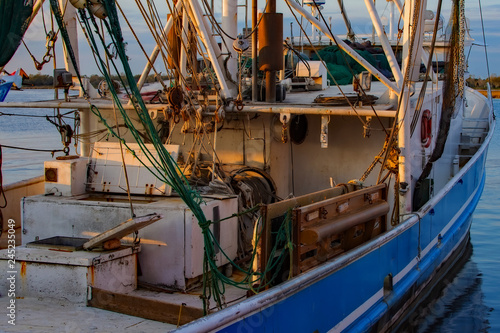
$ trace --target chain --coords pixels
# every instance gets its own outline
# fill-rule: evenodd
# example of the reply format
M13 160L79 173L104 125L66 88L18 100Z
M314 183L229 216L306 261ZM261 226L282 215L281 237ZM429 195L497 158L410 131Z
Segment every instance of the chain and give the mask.
M287 143L288 141L288 130L286 125L286 121L284 122L283 123L282 128L281 139L282 143Z
M46 35L46 52L44 56L42 58L42 62L38 61L29 49L23 39L23 43L26 49L30 55L34 63L35 67L38 71L42 70L44 65L49 62L50 62L53 56L54 51L55 43L57 40L57 33L51 30Z
M399 154L398 150L393 141L393 147L388 147L389 142L389 138L387 138L384 143L384 145L378 155L376 155L374 159L370 165L364 173L360 178L359 181L365 181L375 167L378 162L383 163L384 168L396 175L398 171L398 160ZM388 148L390 151L385 162L383 162L384 156Z
M364 173L360 178L359 180L362 182L369 176L371 172L379 161L382 159L385 152L387 148L388 144L388 140L386 139L383 147L379 153L374 159L370 165Z
M460 21L459 38L459 42L458 40L459 45L457 47L459 52L456 71L456 77L458 77L458 83L457 92L460 97L463 97L465 83L464 79L465 65L465 56L464 52L465 38L465 28L466 24L465 19L465 9L464 0L460 0L458 3L459 7L459 17Z
M398 176L396 172L396 174L394 186L394 208L393 213L391 219L391 224L393 227L399 224L399 201L400 199L399 194L399 190L400 184L398 179L400 178Z

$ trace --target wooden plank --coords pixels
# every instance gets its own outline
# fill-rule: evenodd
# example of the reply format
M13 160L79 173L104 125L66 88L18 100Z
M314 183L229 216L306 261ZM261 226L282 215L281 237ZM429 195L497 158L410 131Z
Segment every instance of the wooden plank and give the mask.
M190 322L203 316L203 309L184 305L169 303L141 296L130 294L119 294L96 288L92 288L92 298L88 302L89 306L143 318L172 324L177 325L182 325ZM180 322L179 320L180 313Z
M281 201L271 204L267 205L267 218L270 219L286 214L289 208L299 207L312 204L316 202L320 202L327 199L337 196L341 195L345 192L345 188L341 186L331 188L313 193ZM347 186L351 192L354 188L353 184L348 184Z
M359 245L384 231L385 216L389 210L389 205L386 201L386 184L381 184L329 198L299 207L294 208L295 225L294 230L295 234L294 241L297 250L294 254L294 273L298 274L308 270L338 255ZM376 221L379 222L375 228Z
M384 184L379 184L359 190L340 195L332 198L327 199L323 201L312 203L308 205L304 205L299 208L303 214L316 210L322 207L338 203L339 202L350 200L350 199L362 197L365 194L373 193L379 191L385 191L386 185ZM379 200L385 200L384 198L380 197Z
M264 271L270 256L270 252L274 244L271 243L271 223L272 219L285 215L289 209L324 201L330 198L344 194L347 191L353 191L355 187L351 184L346 184L348 185L331 188L281 201L264 206L261 212L264 222L264 228L262 233L260 242L261 250L260 269L262 273ZM295 245L293 251L294 262L300 256L298 244L300 245L298 228L299 229L298 219L294 212L291 213L295 215L292 217L293 222L292 231L292 239ZM298 264L291 268L294 276L300 273L298 270Z
M90 249L101 246L105 242L112 239L120 239L125 236L159 220L164 216L154 213L143 216L132 218L92 238L87 242L83 244L83 249Z

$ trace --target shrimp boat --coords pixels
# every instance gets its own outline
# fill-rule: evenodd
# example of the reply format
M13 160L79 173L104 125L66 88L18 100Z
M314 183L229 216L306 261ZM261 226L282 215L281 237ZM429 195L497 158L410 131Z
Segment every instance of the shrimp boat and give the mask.
M473 212L484 188L486 152L495 126L492 101L466 86L464 48L471 44L462 1L453 1L448 28L444 28L441 1L432 9L429 1L390 1L391 26L384 25L373 1L364 0L375 34L356 36L340 0L348 35L336 36L322 13L324 2L309 1L304 8L294 1L267 0L264 11L229 0L223 2L221 10L204 0L179 0L175 2L139 1L134 4L110 0L71 0L67 3L50 0L51 11L64 44L66 69L54 68L54 87L65 91L64 98L33 103L3 102L1 108L54 108L74 115L74 125L53 119L61 134L65 155L45 161L41 177L3 187L8 204L2 211L4 229L0 265L0 294L14 304L19 298L58 299L166 323L163 329L184 332L278 332L395 331L402 327L434 287L449 272L467 248ZM85 63L78 57L78 25L105 80L95 89L80 72ZM301 26L301 36L283 38L284 14L276 12L279 6ZM134 78L128 54L143 52L148 60L138 82ZM252 26L241 29L241 12L251 11ZM19 0L20 5L34 7L27 20L43 5ZM143 15L148 26L138 33L138 12ZM139 42L148 38L157 45L151 51ZM340 85L339 72L348 72L348 84ZM397 37L394 21L405 22ZM144 84L153 70L155 85ZM70 95L70 89L79 90L79 96ZM304 22L313 30L307 34Z

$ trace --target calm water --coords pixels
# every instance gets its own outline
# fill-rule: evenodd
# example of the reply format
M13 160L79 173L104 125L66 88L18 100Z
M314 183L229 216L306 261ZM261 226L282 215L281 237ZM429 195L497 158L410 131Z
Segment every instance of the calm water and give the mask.
M423 317L418 323L417 332L500 332L500 179L500 130L497 130L489 148L487 164L487 179L483 195L475 212L471 232L472 254L457 275L446 278L446 285L440 297L435 299L422 311ZM1 115L0 120L0 144L22 147L49 149L61 149L60 136L55 127L43 118L17 117ZM13 182L42 174L43 161L52 158L50 153L30 152L3 148L3 162L2 169L4 184L8 184ZM10 91L6 101L14 101L18 100L33 101L52 98L52 90L27 90L22 92ZM53 109L10 110L1 108L0 112L7 113L42 115L53 115ZM500 109L500 100L494 100L497 113Z
M422 312L424 316L415 332L500 332L500 191L500 132L497 128L490 144L486 166L486 184L480 201L474 213L471 231L472 254L456 276L447 277L445 282L446 286L438 298L434 299ZM500 111L500 98L494 101L495 110Z
M16 147L57 150L64 148L61 142L61 138L55 126L42 117L9 116L4 114L34 115L41 116L49 115L54 116L54 109L16 109L0 108L0 145L14 146ZM52 159L51 152L37 152L6 148L2 147L3 162L1 168L3 176L3 183L8 184L32 177L42 175L43 171L43 161ZM36 101L53 99L53 90L47 89L32 89L21 91L10 91L5 102L14 101ZM67 119L68 123L73 127L73 120ZM63 155L60 151L54 156ZM62 110L61 114L68 110Z

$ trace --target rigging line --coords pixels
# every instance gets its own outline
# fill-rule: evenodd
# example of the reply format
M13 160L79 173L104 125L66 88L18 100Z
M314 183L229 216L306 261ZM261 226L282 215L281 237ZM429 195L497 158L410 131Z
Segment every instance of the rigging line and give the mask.
M115 2L118 9L122 15L137 43L141 49L149 63L149 64L153 70L153 72L157 75L159 75L154 65L149 58L144 47L137 36L134 29L130 23L130 22L123 11L119 3ZM160 78L160 83L163 87L165 89L166 87L164 82Z
M1 146L7 148L21 150L31 151L46 152L50 152L53 154L56 152L64 152L64 150L60 149L41 149L31 148L21 147L6 145L2 144Z
M161 22L160 18L157 15L157 11L155 11L156 6L155 8L154 2L151 2L151 0L148 0L146 1L149 12L151 16L153 25L155 29L155 31L157 31L159 26L160 28L164 25Z
M217 95L220 99L221 94L220 92L221 90L219 86L218 88L216 84L217 80L217 79L213 71L210 70L211 66L211 63L207 58L205 54L202 50L203 48L207 48L204 44L199 42L201 41L197 37L197 51L199 55L203 58L204 63L206 66L204 72L208 72L209 76L212 80L213 85L213 89L215 90ZM189 7L184 0L180 0L182 4L183 10L187 10L189 14L190 9ZM192 20L192 16L188 15L189 20L192 27L196 27L196 25ZM206 81L209 86L210 82L205 78ZM198 35L200 35L200 34L197 29ZM207 41L208 45L209 41Z
M486 65L487 67L488 79L490 86L492 86L490 73L488 56L487 49L485 33L484 22L483 17L481 0L478 0L479 4L480 15L481 19L482 32L483 38L483 43L485 51Z
M228 38L232 40L233 40L237 39L230 36L221 28L209 6L206 0L202 1L204 8L205 6L205 11L209 13L209 14L205 16L208 16L213 28L215 27L215 31L221 36L221 41L224 45L224 47L227 53L221 53L221 55L226 55L226 59L224 62L224 68L226 71L226 75L233 84L238 85L232 80L231 76L227 74L227 70L226 63L231 57L231 51L232 44L230 48L226 43L226 39L222 37L222 33L223 34Z
M105 68L104 64L100 58L98 49L92 34L92 29L88 23L85 11L81 10L80 13L82 21L85 23L85 27L83 30L89 42L89 44L94 51L99 57L99 61L96 63L100 63L103 69ZM89 100L87 99L90 105L92 112L97 115L108 129L108 133L118 137L117 135L107 123L106 121L95 106L91 104ZM108 73L101 69L105 78L108 82L112 91L113 98L117 100L117 95L113 85L109 76L108 77ZM157 177L163 180L164 178L166 183L171 184L171 182L162 176L163 172L159 174L154 172L153 170L143 163L144 166ZM127 124L127 128L134 128L132 123L125 112L121 110L124 119ZM142 133L132 131L132 134L140 146L142 142L140 136L138 135ZM91 15L91 19L97 32L99 30L94 18ZM132 150L125 144L128 149L134 154L133 150ZM116 100L117 104L121 106L120 101ZM109 51L105 46L105 51L109 53ZM151 160L149 156L146 153L146 157ZM140 118L141 115L136 109ZM121 48L117 50L121 53ZM126 90L128 94L129 93L127 88ZM120 80L123 81L119 75ZM122 137L118 139L123 140ZM113 65L116 67L113 61ZM134 106L138 106L135 103ZM89 35L87 31L90 33ZM147 149L145 152L147 153ZM155 161L157 160L153 158Z
M237 38L228 35L222 28L217 21L209 5L206 0L203 0L202 2L204 6L212 25L222 38L222 34L223 34L228 38L234 41ZM228 48L225 41L223 37L222 40L227 50Z
M208 150L204 145L203 142L204 138L206 134L201 128L196 128L195 131L194 136L196 137L196 141L197 145L196 150L194 154L194 159L193 163L192 176L196 174L195 173L196 169L200 168L201 170L201 165L199 168L199 165L203 162L200 157L202 149L209 154L210 154ZM198 122L198 119L194 121ZM193 152L189 153L193 155ZM215 173L215 170L211 171ZM193 150L194 152L194 147Z
M191 77L194 80L198 90L201 90L201 83L198 78L196 74L197 70L195 69L197 68L191 53L191 57L189 51L193 52L190 47L191 45L191 41L194 41L193 45L195 45L196 49L200 47L198 39L193 37L193 33L191 32L191 28L194 24L191 20L187 7L184 7L182 13L182 17L180 21L182 21L182 26L178 25L172 25L175 27L175 31L177 31L177 35L181 44L187 61L192 74ZM185 85L187 85L187 80L185 80ZM190 99L191 104L196 104L191 101ZM191 96L188 97L191 99ZM186 18L186 22L184 22ZM181 4L184 5L184 3ZM186 27L186 29L183 28Z
M359 179L362 182L364 182L374 168L375 168L376 164L380 162L380 158L384 153L388 146L387 145L388 141L386 140L383 147L382 148L370 165L364 173Z
M80 26L92 52L91 53L94 59L94 61L97 65L98 62L98 58L96 57L97 51L93 46L89 38L89 36L86 28L84 22L83 22L81 17L78 17L78 19ZM105 75L102 69L98 66L97 67L97 69L101 74L104 78ZM89 105L91 105L90 101L88 101L89 103Z
M402 29L400 28L401 22L403 18L403 12L400 12L399 15L397 29L398 33L397 34L396 44L394 50L395 55L400 47L401 35ZM403 8L402 9L404 10L406 4L403 4Z
M214 87L215 91L216 91L218 96L220 96L220 88L217 88L216 81L217 83L217 79L214 74L210 69L211 67L211 63L207 58L205 54L202 50L204 49L206 50L210 45L210 41L205 41L207 42L207 46L200 42L199 38L198 37L197 42L199 47L197 47L197 51L201 56L206 66L206 72L208 72L212 80ZM192 11L189 4L189 7L184 0L180 0L182 1L183 10L187 10L189 12L188 13ZM190 21L191 26L196 27L198 26L192 21L192 16L188 14L188 17ZM211 83L207 79L207 84ZM198 30L197 31L199 35L201 35Z
M122 164L122 166L126 183L127 191L127 195L129 203L131 215L132 218L136 217L135 212L134 214L134 209L131 196L130 186L127 168L126 166L123 147L123 143L122 140L119 140L121 156ZM115 102L113 100L113 110L115 121L117 125L116 127L117 133L121 138L118 123L118 119L117 115Z
M406 65L405 75L403 80L401 94L398 101L398 107L396 111L395 120L391 129L389 140L388 148L385 153L383 161L377 179L377 184L380 184L383 171L396 136L399 131L399 127L400 125L398 121L401 110L404 90L407 85L409 81L409 73L411 65L412 51L414 44L416 36L415 32L418 24L413 24L413 28L410 40L409 51L407 56L409 60ZM417 22L418 17L420 12L420 2L415 4L413 16L413 22ZM409 99L406 99L406 105L404 106L404 110L407 110ZM401 121L403 121L406 116L406 112L404 111L404 113Z
M157 31L164 26L162 22L155 3L149 0L147 1L149 10L153 19L153 24L156 20L158 29L154 30ZM182 38L180 38L181 33L178 32L180 28L182 32L182 28L177 24L173 24L172 27L175 34L179 38L181 43L187 55L187 48L184 44ZM179 78L182 79L184 85L187 85L187 81L182 75L181 69L177 68ZM164 40L168 40L163 30L160 30L160 33ZM181 14L176 15L178 22L182 21ZM190 62L191 68L194 68L192 63Z
M376 184L380 184L382 182L381 179L382 174L390 153L394 142L397 135L398 135L399 129L398 115L402 106L402 100L404 100L400 97L398 101L398 105L395 116L393 126L391 127L391 131L389 135L389 141L387 145L387 149L385 152L383 161L382 161L380 170L378 175ZM406 77L403 81L403 83L402 87L404 88L406 85ZM407 99L406 103L407 103L404 108L408 107L409 100ZM402 90L403 94L404 90Z
M39 118L45 118L48 116L46 115L41 115L23 114L18 114L1 112L0 110L0 116L17 116L22 117ZM70 119L74 119L73 117L65 116L67 117L62 116L62 117ZM75 111L70 111L73 112ZM69 113L64 113L67 114Z
M53 69L57 68L57 56L55 50L55 39L59 33L60 30L58 26L57 31L54 36L54 41L52 59ZM49 3L49 9L51 25L51 32L55 31L55 25L54 18L55 20L54 14L52 8ZM59 97L59 91L58 89L54 89L54 99L58 99Z
M42 15L42 19L44 30L46 35L48 35L47 29L46 26L44 11L43 5L42 3L41 9Z
M96 43L93 35L89 34L90 39L93 49L97 50L97 54L99 57L99 62L103 69L104 75L109 84L113 97L116 101L117 105L121 106L120 102L115 91L108 73L104 71L105 66L101 58L100 58ZM157 159L147 154L150 152L146 149L144 149L144 143L142 140L140 134L142 133L132 131L132 134L139 145L143 148L147 158L153 163L153 168L156 161L157 163ZM108 129L111 134L117 137L121 140L124 138L119 138L117 135L107 123L95 105L91 105L91 109L103 122L103 123ZM158 178L165 181L168 185L173 184L163 176L163 172L157 173L153 169L146 165L139 159L144 166L148 170ZM128 124L128 127L133 129L134 127L131 121L128 117L126 111L125 113L121 108L121 112L124 119ZM97 32L98 28L94 18L91 15L90 19L92 20ZM135 102L133 107L136 107L137 114L141 117L141 113L137 109L139 106ZM91 32L90 26L86 20L84 20L85 24L87 30ZM124 143L128 150L132 152L135 157L135 153L125 142ZM83 18L85 18L85 11L80 13L84 15ZM104 48L106 52L110 51L106 48ZM109 27L110 26L106 25L110 32ZM114 62L112 62L115 67L116 68ZM112 40L116 43L114 39ZM129 93L127 89L125 90Z
M68 33L65 27L65 25L58 1L56 0L50 0L52 12L56 19L60 31L64 41L65 47L75 70L81 87L84 93L85 98L88 98L88 94L85 89L82 80L73 50L71 46L71 41Z
M129 21L118 2L115 2L124 19L132 33L138 44L145 56L148 62L156 75L158 76L159 74L156 69L154 65L149 58L143 46L135 32L135 31ZM160 78L159 82L162 84L163 88L166 89L166 86L162 79Z
M367 97L367 95L365 91L359 81L347 60L345 53L341 50L341 54L349 70L353 76L354 80L358 83L358 86L365 97ZM318 5L317 5L315 1L314 3L320 16L328 30L328 31L333 37L333 33L330 26L327 23ZM372 104L370 106L377 119L382 127L387 136L388 133L383 123L378 114ZM336 39L334 37L334 41L338 48L340 49L340 48Z
M204 7L205 7L209 17L211 18L212 25L216 27L216 29L215 30L219 32L220 35L221 31L225 36L232 40L236 40L237 39L231 36L230 36L225 32L217 21L213 13L213 12L208 3L207 0L203 0ZM264 15L260 15L262 16L258 19L256 26L247 34L249 35L244 36L243 39L247 39L253 35L257 30ZM265 12L267 8L268 4L270 0L266 0L266 3L263 12Z
M263 15L261 15L261 16L258 20L255 26L250 33L246 36L244 36L244 39L248 39L250 37L258 30L258 26L260 25L262 18L263 20ZM270 0L266 0L266 3L264 9L263 13L264 12L265 12L269 3Z
M193 175L198 166L201 156L200 156L202 148L204 148L203 145L202 141L205 134L204 133L196 132L197 131L202 131L199 129L195 129L195 135L197 139L196 142L199 142L199 146L198 144L194 154L193 169L193 174L192 172ZM197 120L194 121L197 122Z
M386 1L386 6L385 6L383 11L382 12L380 16L383 17L384 17L385 14L388 9L389 3L392 1Z
M165 68L170 68L167 64L167 57L166 57L164 52L165 52L163 48L167 48L167 53L169 52L170 48L168 48L168 41L165 36L161 36L164 38L159 38L155 31L153 29L151 25L151 19L147 14L145 9L142 4L139 0L134 1L136 2L137 6L143 17L151 33L151 34L155 41L158 46L163 45L163 47L160 47L159 50L161 53ZM172 11L171 9L172 15L174 15Z
M196 36L192 31L192 23L189 18L189 14L187 10L183 10L182 22L182 26L180 28L181 32L179 37L183 50L181 50L181 56L180 60L182 60L182 51L184 52L184 56L191 70L191 77L193 82L193 86L196 85L197 89L201 91L201 83L197 75L197 63L195 63L194 56L195 52L191 49L191 45L196 48L201 47L198 43Z
M167 35L162 30L159 34L156 28L155 20L162 26L157 13L155 14L152 7L149 6L151 14L150 17L146 15L146 11L142 4L138 3L142 14L147 24L153 37L158 45L163 45L166 50L168 54L172 59L176 57L172 54L172 49L169 44ZM186 79L182 74L179 65L175 62L171 62L174 66L174 71L185 86L189 85ZM169 67L166 62L166 58L164 53L163 48L160 48L166 69ZM174 17L180 17L180 12L175 13L169 3L169 8L171 12ZM172 29L178 29L178 25L173 22ZM192 98L189 95L188 98Z
M210 136L208 134L206 135L207 141L207 142L212 150L214 156L213 160L214 168L214 174L215 172L215 160L217 160L218 164L222 165L222 162L217 153L216 148L216 136L218 132L218 124L220 124L216 121L214 121L214 143L210 140ZM203 142L202 143L203 147L207 154L211 154L207 148ZM205 123L207 124L202 124L203 128L203 132L205 133L205 128L211 124Z
M307 61L301 54L301 53L296 50L290 45L289 45L287 40L284 41L284 46L289 50L296 54L296 55L298 58L304 65L308 70L309 74L309 78L311 76L311 72L310 65ZM293 67L293 57L292 59L292 69Z
M177 7L173 7L166 1L173 16L177 22L172 23L172 28L174 33L179 40L183 48L186 55L190 52L188 52L189 49L184 42L182 37L182 33L183 29L179 26L178 22L182 21L181 11L177 11ZM173 62L177 76L182 82L184 86L188 86L187 80L182 74L181 69L177 63ZM153 17L158 21L159 27L163 26L157 10L155 4L151 9ZM185 56L188 62L193 74L195 73L193 60L189 57ZM168 38L163 30L160 33L160 34L164 40L168 42ZM190 105L194 104L190 96L186 96L190 101ZM188 34L186 31L186 39L190 39ZM200 86L194 75L193 75L199 87ZM174 10L176 12L174 15ZM172 59L174 57L171 55Z
M432 66L433 57L434 53L438 27L439 27L439 19L441 11L442 0L438 0L438 6L436 12L436 19L434 23L434 27L433 36L429 53L429 57L427 63L426 73L424 79L417 102L414 113L412 121L410 127L410 137L412 137L419 119L426 91L428 81L431 70L433 71Z
M418 22L419 17L420 13L421 2L419 1L418 1L414 3L412 22L413 24L411 25L412 29L410 33L411 38L410 40L410 44L408 50L408 54L407 59L408 57L407 67L405 71L405 76L406 82L409 82L410 70L410 64L412 59L413 61L413 51L415 43L416 33L416 31L418 26L419 25L415 23Z
M189 149L189 154L187 155L186 160L184 167L184 168L182 171L183 175L185 173L189 165L189 160L194 151L196 143L197 143L198 137L193 135L193 141L190 151ZM186 133L183 134L186 135ZM188 121L190 121L189 119Z
M164 32L158 33L153 27L154 23L151 17L147 14L146 10L140 1L136 0L136 3L151 33L151 34L159 48L165 68L168 70L168 57L173 58L171 45L169 45L168 37ZM174 75L170 74L170 79L173 79L176 73L178 73L178 68L175 68L176 64L174 62L174 68L169 70L174 73ZM173 14L172 20L175 20L179 15L179 13L175 13L169 3L170 12ZM164 53L166 49L167 55ZM176 24L174 22L173 26Z
M102 129L89 132L81 133L74 136L76 138L89 138L96 137L101 134L106 132L109 130L106 128L104 129ZM127 129L128 129L127 125L123 124L120 124L119 127L123 127ZM113 126L111 127L113 128L117 127L115 126L117 125Z
M356 110L350 101L347 97L342 89L338 84L334 77L326 65L326 64L322 58L319 54L317 50L314 46L309 37L305 31L303 31L305 36L308 40L314 51L327 70L329 76L331 76L335 84L339 90L350 106L351 108L358 118L363 125L364 126L366 126L366 124ZM299 23L298 19L295 13L288 2L286 2L287 5L295 19L302 31L303 30L304 30L303 26Z
M188 50L190 49L186 44L184 39L188 40L192 37L189 35L190 27L195 26L189 13L189 8L184 1L181 0L182 14L186 14L181 17L181 13L179 10L176 15L182 19L184 16L187 17L188 21L186 32L181 25L179 33L179 26L174 23L172 28L176 27L174 31L179 39L181 43L192 71L192 76L196 81L198 88L201 88L198 80L195 76L195 72L196 72L193 60L192 58L187 56L189 54ZM196 38L196 52L200 51L199 48L201 49L198 38ZM173 10L171 5L167 2L169 8L173 16ZM176 7L173 9L177 11ZM183 31L184 33L184 37L183 39Z
M119 140L120 151L121 155L122 165L123 170L126 184L127 195L129 203L131 218L136 217L131 196L130 186L127 167L126 166L123 148L123 141ZM117 113L116 108L116 104L114 100L112 100L113 111L115 122L116 131L119 137L121 137L120 128L118 121ZM107 71L110 72L109 63L109 58L106 53L106 61ZM103 20L101 20L101 30L104 31ZM137 229L136 231L136 237L137 235Z
M214 143L210 140L210 136L207 134L206 127L210 124L201 123L202 128L196 137L198 137L197 141L199 142L199 146L197 156L201 151L202 148L207 154L213 154L213 166L212 175L214 176L217 170L215 167L216 159L219 165L223 164L217 153L215 146L216 146L217 122L215 122L214 139ZM208 144L211 149L211 151L207 148L204 142L205 137ZM194 146L193 149L190 154L194 151ZM217 177L221 178L220 176Z

